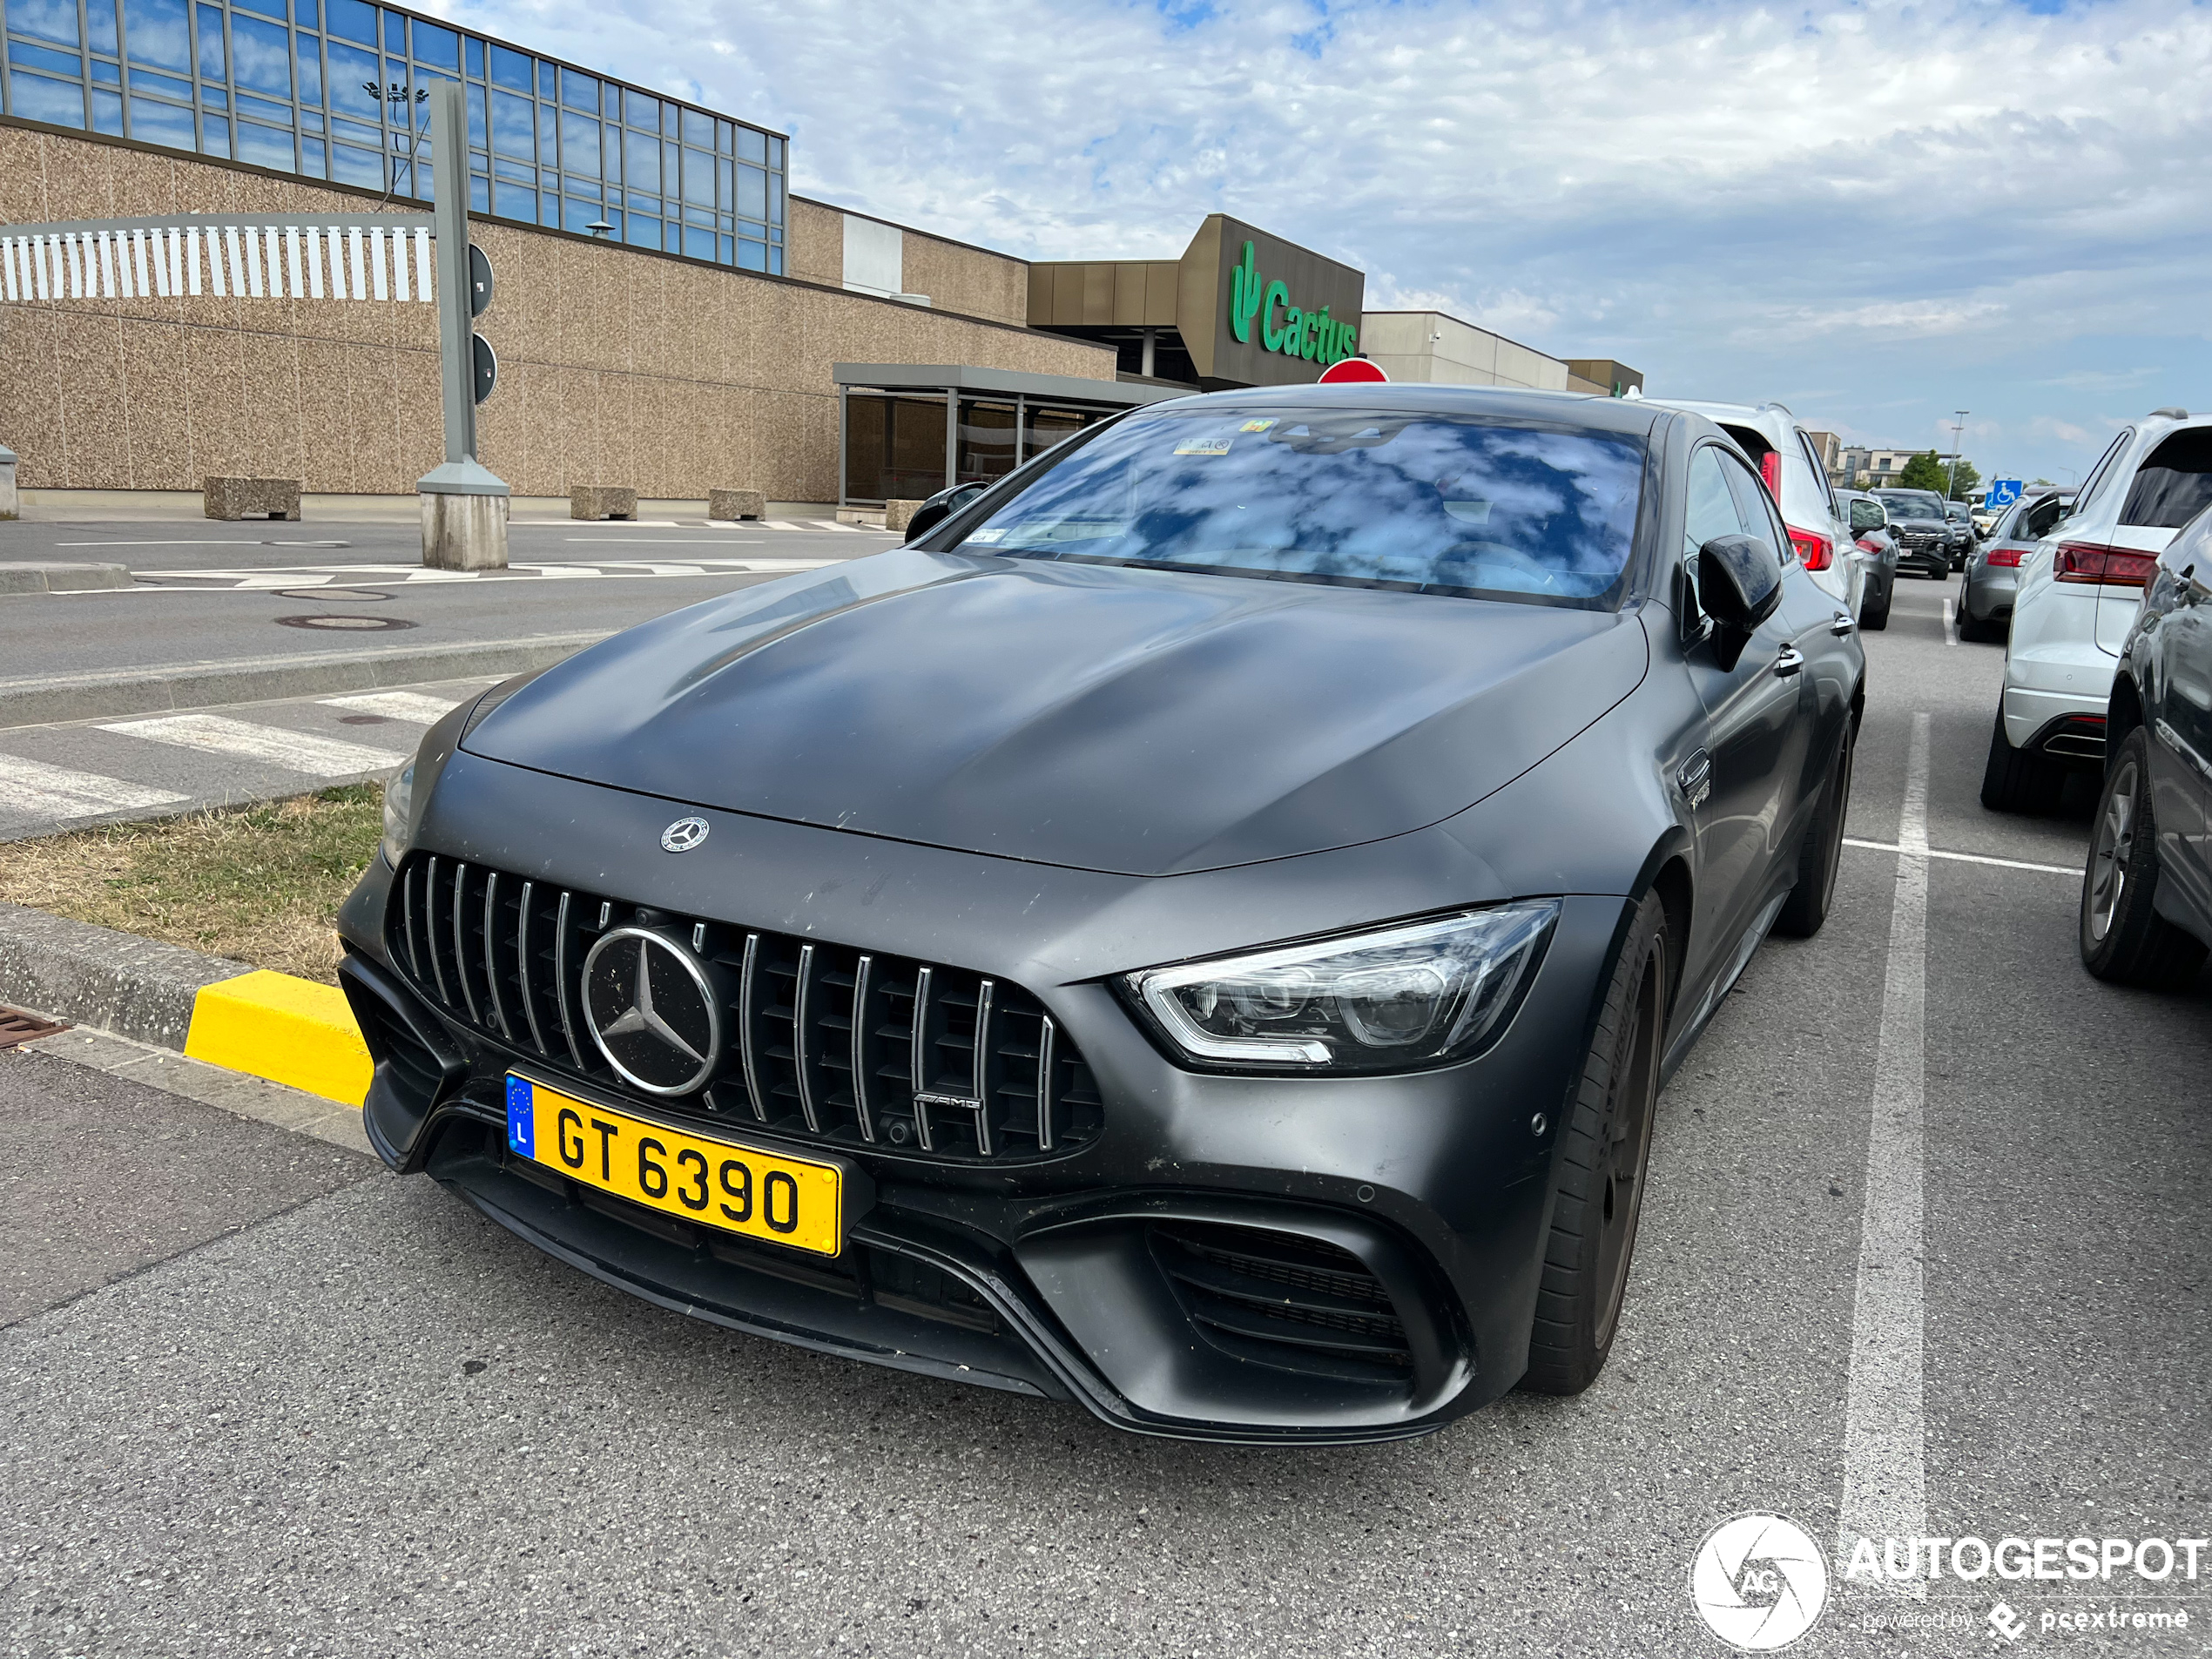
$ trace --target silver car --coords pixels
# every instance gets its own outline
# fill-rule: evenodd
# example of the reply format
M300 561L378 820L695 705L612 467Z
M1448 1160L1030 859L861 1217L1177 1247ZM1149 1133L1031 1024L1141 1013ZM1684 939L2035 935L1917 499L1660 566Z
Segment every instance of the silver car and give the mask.
M2007 509L1988 536L1969 554L1963 577L1959 608L1959 633L1963 639L2000 641L2006 637L2017 591L2022 560L2072 506L2077 492L2069 489L2027 495Z

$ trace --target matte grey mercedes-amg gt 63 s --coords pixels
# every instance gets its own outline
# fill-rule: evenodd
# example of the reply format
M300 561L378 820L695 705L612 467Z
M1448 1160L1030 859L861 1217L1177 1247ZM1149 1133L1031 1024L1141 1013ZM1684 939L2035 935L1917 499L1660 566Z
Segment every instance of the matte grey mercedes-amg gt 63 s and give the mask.
M1622 1318L1659 1090L1770 928L1811 934L1833 894L1865 664L1851 618L1799 569L1775 506L1729 438L1698 416L1645 403L1460 388L1352 386L1217 393L1131 412L1042 454L896 550L750 588L639 626L453 711L390 792L384 853L345 907L343 981L376 1063L365 1123L389 1163L435 1177L498 1223L587 1273L687 1315L843 1356L1058 1399L1138 1432L1242 1441L1374 1440L1427 1431L1515 1386L1572 1393L1598 1374Z

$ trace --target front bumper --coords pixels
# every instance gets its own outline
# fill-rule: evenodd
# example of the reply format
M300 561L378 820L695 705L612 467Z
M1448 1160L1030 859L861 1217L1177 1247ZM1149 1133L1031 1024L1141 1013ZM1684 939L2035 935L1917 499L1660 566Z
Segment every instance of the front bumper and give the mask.
M501 1082L509 1067L543 1072L543 1059L432 1004L392 957L384 921L392 875L379 864L346 908L344 982L377 1065L364 1117L378 1151L396 1168L429 1172L508 1229L611 1285L731 1328L901 1368L1080 1402L1108 1422L1140 1432L1238 1441L1382 1440L1428 1431L1505 1392L1524 1370L1561 1110L1586 1051L1595 992L1624 910L1619 898L1569 898L1522 1008L1491 1049L1461 1066L1395 1077L1278 1078L1201 1074L1170 1063L1099 981L1101 972L1190 953L1120 944L1136 955L1069 979L1040 958L1090 955L1089 921L1115 905L1098 879L716 813L708 846L745 872L723 899L738 925L791 925L780 907L730 894L821 892L822 881L786 888L772 873L829 848L864 860L878 890L919 894L967 884L969 902L927 917L823 902L820 933L858 948L911 952L919 930L934 954L1028 987L1086 1059L1103 1105L1101 1132L1076 1151L995 1163L947 1162L880 1147L834 1147L873 1180L875 1204L854 1221L846 1256L832 1264L686 1224L579 1185L507 1151ZM692 915L711 914L698 880L707 863L656 856L624 883L580 847L568 856L597 886ZM554 825L634 817L657 836L667 804L541 778L534 785L559 798L533 820ZM738 1141L819 1153L751 1123L719 1125L563 1071L557 1086ZM1251 1318L1252 1281L1278 1285L1332 1336L1304 1350L1274 1315ZM561 880L561 846L489 849L462 832L448 849ZM1337 1339L1389 1330L1393 1358L1371 1363ZM1065 887L1065 914L1039 902L1040 880Z

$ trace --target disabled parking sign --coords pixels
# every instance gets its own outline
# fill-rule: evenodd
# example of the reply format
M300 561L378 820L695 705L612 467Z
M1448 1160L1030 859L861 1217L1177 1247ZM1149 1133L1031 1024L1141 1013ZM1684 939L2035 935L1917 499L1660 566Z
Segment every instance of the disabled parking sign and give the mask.
M2022 492L2022 482L2019 478L1993 480L1988 488L1984 504L1986 508L1994 509L2011 505L2019 500Z

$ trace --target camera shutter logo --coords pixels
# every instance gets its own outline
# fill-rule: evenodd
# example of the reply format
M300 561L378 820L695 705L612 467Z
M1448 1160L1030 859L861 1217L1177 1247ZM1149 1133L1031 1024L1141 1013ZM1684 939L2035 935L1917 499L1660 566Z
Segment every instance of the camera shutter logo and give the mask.
M1777 1651L1789 1646L1815 1626L1828 1596L1828 1568L1823 1552L1804 1530L1784 1517L1757 1512L1737 1516L1709 1532L1694 1555L1689 1579L1690 1595L1700 1615L1716 1635L1741 1651Z
M674 821L664 829L660 839L660 844L664 851L673 853L679 853L690 851L702 844L708 835L710 826L702 817L690 816Z

